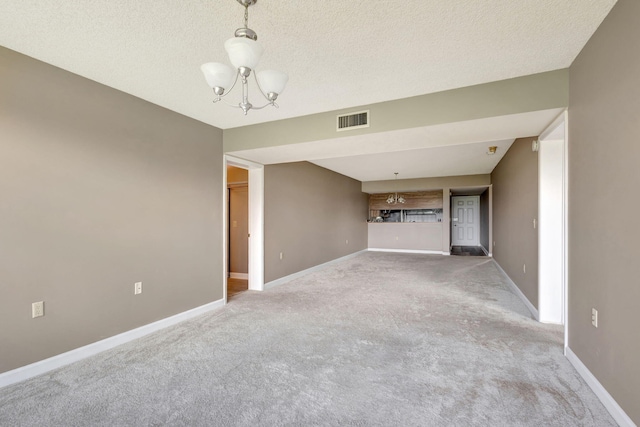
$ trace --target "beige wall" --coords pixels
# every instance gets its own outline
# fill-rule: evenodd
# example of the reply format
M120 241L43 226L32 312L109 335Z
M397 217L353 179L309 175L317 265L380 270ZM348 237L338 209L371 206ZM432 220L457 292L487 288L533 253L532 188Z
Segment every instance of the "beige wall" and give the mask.
M496 244L493 248L493 257L523 293L534 307L538 308L538 232L533 227L533 220L538 218L538 155L530 149L533 138L520 138L515 141L491 174L493 189L493 240ZM526 264L526 274L522 267Z
M637 195L640 183L640 84L640 52L636 43L640 38L640 2L636 0L619 0L616 5L572 65L570 71L569 148L569 346L636 424L640 425L640 335L638 331L640 324L640 270L638 266L640 258L640 230L632 224L632 213L640 210L640 200ZM591 308L599 310L599 325L597 329L591 326Z
M0 47L0 373L73 349L222 298L223 294L222 259L222 131L139 99ZM31 319L31 302L45 301L45 317ZM144 293L134 297L133 284L142 280Z
M367 232L368 196L361 192L361 182L306 162L293 163L265 166L265 283L367 248ZM283 260L279 259L279 252L283 252Z

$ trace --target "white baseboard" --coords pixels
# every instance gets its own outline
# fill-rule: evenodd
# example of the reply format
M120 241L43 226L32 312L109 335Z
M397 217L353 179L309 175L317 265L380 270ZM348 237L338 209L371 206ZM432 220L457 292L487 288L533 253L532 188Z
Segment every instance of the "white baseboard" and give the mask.
M617 423L622 427L636 427L636 425L624 411L596 378L569 347L565 347L565 353L567 358L581 376L593 391Z
M269 282L264 285L265 290L275 287L310 273L321 269L332 264L338 263L354 257L362 253L367 251L366 249L332 260L318 265L283 277Z
M97 354L120 345L197 316L224 306L224 300L221 299L204 305L166 318L90 344L28 365L0 374L0 388L40 375L58 368Z
M486 248L482 245L479 246L483 249L483 252L484 250L486 256L491 257L492 257L492 253Z
M494 263L499 270L505 277L509 285L515 294L519 297L529 310L535 319L539 322L539 312L522 292L497 262L494 258L493 260Z
M450 253L448 252L432 250L421 250L399 249L395 249L375 248L368 248L368 251L378 252L382 252L405 253L425 254L446 255L450 255Z
M248 273L240 273L230 272L229 275L229 277L233 279L237 279L248 280L249 276L248 277Z

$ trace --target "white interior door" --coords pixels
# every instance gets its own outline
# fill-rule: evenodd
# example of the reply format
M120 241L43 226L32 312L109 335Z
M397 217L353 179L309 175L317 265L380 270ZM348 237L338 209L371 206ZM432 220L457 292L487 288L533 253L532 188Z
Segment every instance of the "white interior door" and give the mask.
M452 196L452 217L451 221L452 231L452 237L451 244L454 246L479 246L479 196Z

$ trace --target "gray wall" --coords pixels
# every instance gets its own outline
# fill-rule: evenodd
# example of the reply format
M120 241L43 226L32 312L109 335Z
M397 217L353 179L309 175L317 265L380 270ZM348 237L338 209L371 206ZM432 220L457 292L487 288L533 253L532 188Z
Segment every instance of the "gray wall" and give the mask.
M480 196L480 245L484 247L487 251L491 252L490 242L489 241L490 219L489 215L490 207L489 189L486 189Z
M306 162L291 163L265 166L265 283L367 248L367 233L368 195L361 192L361 182ZM279 252L283 252L283 260L279 259Z
M493 257L524 294L534 307L538 308L538 232L533 227L533 221L538 216L538 153L531 150L531 143L534 138L520 138L515 141L491 174L493 189L493 239L495 243L493 250ZM522 269L526 264L526 274Z
M222 199L222 131L97 83L0 47L0 373L55 355L222 298L223 294ZM45 317L31 319L31 302L45 300ZM135 281L143 281L143 294L134 297L133 286Z
M570 67L569 155L569 346L609 392L636 424L640 425L640 334L638 330L640 323L640 270L638 266L640 258L640 230L631 223L632 213L640 210L639 188L640 182L640 84L640 52L636 43L640 38L640 2L636 0L620 0ZM591 307L599 309L599 328L591 326Z

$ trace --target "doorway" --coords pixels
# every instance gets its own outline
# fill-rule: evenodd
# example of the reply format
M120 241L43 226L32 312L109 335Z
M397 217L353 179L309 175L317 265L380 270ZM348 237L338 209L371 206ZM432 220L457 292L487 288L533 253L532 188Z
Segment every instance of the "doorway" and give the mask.
M225 174L227 165L245 170L248 176L247 180L248 192L248 231L247 235L248 243L248 290L264 291L264 166L259 164L225 154ZM228 220L223 223L224 231L223 235L225 239L224 245L225 249L224 274L225 284L229 274L229 255L228 251L229 227ZM229 192L225 191L225 198L223 204L228 218ZM225 301L227 300L227 285L224 289ZM227 185L228 177L225 177L225 188Z
M480 226L479 213L479 196L453 196L451 199L452 206L451 215L452 213L451 225L452 229L451 238L451 245L454 247L479 247L479 230Z
M568 345L566 286L567 286L566 266L567 260L567 186L568 179L567 162L568 155L567 148L567 114L565 110L540 136L537 144L538 154L538 173L539 177L538 190L538 218L539 222L538 233L539 246L538 261L538 304L539 320L544 323L565 324L565 346Z
M248 248L249 244L248 221L249 210L248 203L248 170L233 166L227 165L227 197L228 203L227 210L228 214L227 221L227 298L230 299L242 292L248 290Z

